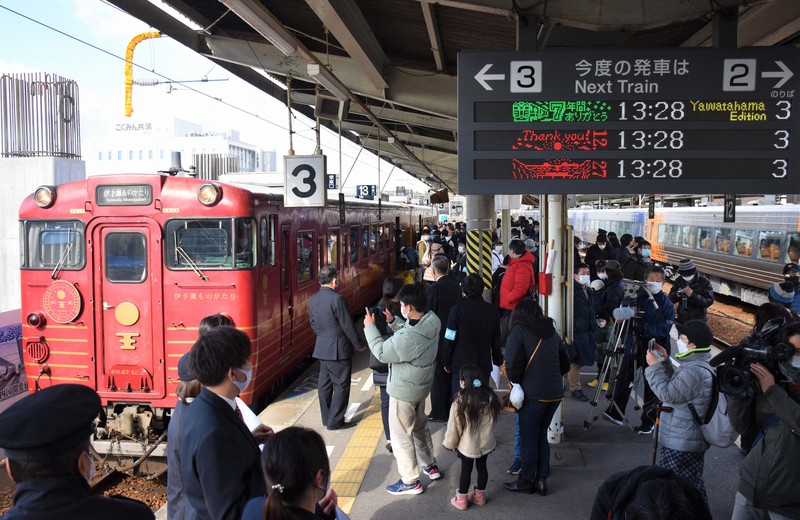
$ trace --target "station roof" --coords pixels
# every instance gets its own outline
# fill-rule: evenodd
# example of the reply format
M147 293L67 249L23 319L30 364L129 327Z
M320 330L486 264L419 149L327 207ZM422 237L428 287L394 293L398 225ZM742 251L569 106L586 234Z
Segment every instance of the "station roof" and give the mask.
M313 118L318 83L335 98L349 99L349 110L341 123L342 135L353 140L436 189L445 187L457 194L457 55L461 50L515 51L519 34L525 41L524 47L543 49L572 47L611 48L712 46L712 24L725 18L737 20L739 47L800 44L800 3L796 0L161 0L194 23L195 29L171 16L148 0L107 0L113 4L208 58L278 99L286 101L285 80L290 77L292 107ZM337 130L337 122L325 120L325 125Z

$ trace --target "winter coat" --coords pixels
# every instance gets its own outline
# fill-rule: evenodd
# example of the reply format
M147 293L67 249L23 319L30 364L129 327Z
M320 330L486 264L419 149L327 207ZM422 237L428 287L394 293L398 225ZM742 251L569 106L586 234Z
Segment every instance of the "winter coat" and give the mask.
M659 441L663 447L684 452L701 452L707 450L709 446L705 441L699 426L687 404L691 401L700 419L705 417L711 403L713 388L713 379L708 362L711 358L710 347L699 349L691 349L675 357L681 361L680 367L674 368L669 358L662 362L649 366L645 369L645 377L655 395L667 406L674 408L671 413L662 412L660 416Z
M627 260L625 264L621 264L624 276L624 278L632 280L644 281L646 271L649 266L649 263L646 258L638 254L634 254Z
M451 367L451 372L456 378L462 366L466 364L476 364L481 371L488 375L492 370L492 364L500 366L503 362L500 340L500 318L499 313L495 306L479 297L465 298L451 309L445 330L442 358L442 364L446 367Z
M624 282L621 280L604 280L604 287L598 295L597 312L605 311L610 315L612 315L614 309L619 307L624 297Z
M407 402L414 403L423 402L430 392L433 379L440 327L440 322L434 313L429 311L415 324L394 320L390 325L395 334L384 340L375 324L365 327L364 331L370 350L379 361L390 364L387 385L387 393L392 397Z
M778 421L768 428L762 438L749 452L740 466L738 490L758 508L765 509L792 518L800 518L800 483L797 476L797 471L800 466L800 417L800 388L796 385L791 385L788 391L776 384L763 393L759 389L754 403L752 398L728 398L729 412L732 424L737 431L743 434L754 429L760 432L769 415L776 414Z
M595 243L586 250L585 259L585 263L588 264L590 271L590 276L591 280L598 279L595 262L600 259L607 260L613 259L614 250L608 243L602 251Z
M617 260L620 266L624 266L627 262L631 255L630 250L626 247L619 247L614 250L614 259Z
M564 393L562 376L569 368L569 361L560 338L555 330L552 319L548 318L541 318L531 323L518 323L514 325L507 338L505 354L507 375L511 382L522 385L526 402L530 400L549 400L563 398ZM527 365L541 338L542 342L535 356L526 370Z
M669 334L674 321L674 308L664 291L652 296L659 308L655 307L647 294L638 294L636 302L636 309L643 312L643 318L633 318L635 330L640 329L641 333L628 335L625 347L625 354L632 354L634 343L637 337L642 340L648 340L653 338L669 352Z
M673 283L669 293L669 299L674 303L678 303L676 318L676 323L684 323L690 320L706 320L707 308L714 303L714 294L710 282L706 277L696 274L689 284L680 275ZM685 289L687 286L691 288L693 292L692 296L687 298L687 308L685 313L681 313L681 297L676 293L680 289Z
M574 287L573 335L572 340L578 354L578 358L571 361L582 366L588 366L594 364L596 318L595 303L595 294L593 289L581 285L575 282Z
M536 288L533 264L536 258L527 251L517 259L511 259L502 280L500 290L500 308L508 310L513 310L521 299L529 294L529 291Z
M476 428L462 423L457 413L460 396L451 405L443 445L446 449L453 450L457 449L461 454L469 458L476 459L488 454L496 448L496 441L494 433L494 421L488 403L481 412L479 424Z

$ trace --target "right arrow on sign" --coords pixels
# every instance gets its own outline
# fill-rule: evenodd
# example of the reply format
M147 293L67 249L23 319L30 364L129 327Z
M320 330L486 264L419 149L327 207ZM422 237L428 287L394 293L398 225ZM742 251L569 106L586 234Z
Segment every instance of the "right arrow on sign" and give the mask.
M761 76L764 78L782 78L774 86L773 88L780 88L794 75L792 71L781 61L776 60L775 62L781 70L780 71L762 72Z
M493 64L486 64L475 76L476 81L487 91L492 91L493 89L488 83L487 81L500 80L505 80L505 74L488 74L489 69L491 68Z

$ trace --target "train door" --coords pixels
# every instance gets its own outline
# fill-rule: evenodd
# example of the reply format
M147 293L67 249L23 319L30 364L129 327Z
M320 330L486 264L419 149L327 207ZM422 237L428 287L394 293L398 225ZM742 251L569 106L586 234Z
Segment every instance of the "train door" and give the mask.
M292 281L293 277L289 266L296 265L292 262L291 255L291 249L293 244L290 240L290 227L287 223L281 226L281 280L282 288L281 339L281 347L283 352L290 351L293 344L294 298Z
M115 401L135 399L137 394L146 394L149 399L165 396L165 381L161 263L162 254L161 231L154 221L129 225L116 223L99 223L92 229L95 303L94 308L97 331L96 345L98 391L102 397Z

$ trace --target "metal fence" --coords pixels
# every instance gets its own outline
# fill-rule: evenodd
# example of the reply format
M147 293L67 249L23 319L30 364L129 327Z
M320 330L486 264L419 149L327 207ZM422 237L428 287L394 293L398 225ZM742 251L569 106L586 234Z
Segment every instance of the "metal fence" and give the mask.
M233 155L223 154L194 154L192 157L192 165L196 167L196 171L198 178L206 180L216 180L223 174L240 171L240 159Z
M80 159L80 129L78 85L75 81L47 73L27 73L23 74L3 74L0 79L0 157L42 157L47 156Z

